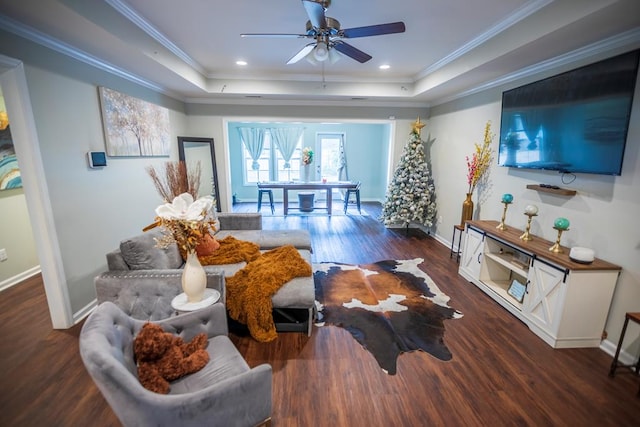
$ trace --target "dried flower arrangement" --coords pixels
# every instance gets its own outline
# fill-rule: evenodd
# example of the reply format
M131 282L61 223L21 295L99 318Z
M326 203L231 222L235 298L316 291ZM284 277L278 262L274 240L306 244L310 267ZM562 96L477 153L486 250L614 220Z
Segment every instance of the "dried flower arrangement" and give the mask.
M190 166L188 171L184 161L172 162L165 162L164 175L162 178L154 167L150 166L146 168L159 194L165 202L170 202L176 197L183 193L189 193L195 199L197 198L200 185L201 171L201 166L199 161Z
M173 199L171 203L165 203L156 208L157 223L165 228L166 232L158 242L158 246L163 248L175 242L183 255L193 252L204 240L207 235L211 237L217 228L217 221L213 212L214 199L210 196L205 196L195 200L190 193L182 193Z
M482 180L490 166L493 158L493 149L490 147L494 136L491 132L491 124L489 120L485 125L484 140L482 145L475 143L475 151L470 158L466 157L467 168L468 193L471 194Z

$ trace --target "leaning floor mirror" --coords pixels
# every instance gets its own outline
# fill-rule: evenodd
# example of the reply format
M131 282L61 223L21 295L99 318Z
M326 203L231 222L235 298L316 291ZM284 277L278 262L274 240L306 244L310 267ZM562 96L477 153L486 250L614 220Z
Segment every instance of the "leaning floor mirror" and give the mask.
M191 137L178 137L179 159L185 162L187 169L200 162L201 174L199 196L210 195L214 197L216 201L216 208L219 213L221 210L220 198L213 138Z

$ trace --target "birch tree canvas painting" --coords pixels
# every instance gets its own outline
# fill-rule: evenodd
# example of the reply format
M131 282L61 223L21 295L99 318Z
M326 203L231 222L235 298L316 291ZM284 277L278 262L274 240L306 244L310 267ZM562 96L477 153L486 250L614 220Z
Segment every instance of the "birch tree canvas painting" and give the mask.
M170 152L169 114L168 109L101 86L99 90L106 143L106 151L109 156L169 156Z

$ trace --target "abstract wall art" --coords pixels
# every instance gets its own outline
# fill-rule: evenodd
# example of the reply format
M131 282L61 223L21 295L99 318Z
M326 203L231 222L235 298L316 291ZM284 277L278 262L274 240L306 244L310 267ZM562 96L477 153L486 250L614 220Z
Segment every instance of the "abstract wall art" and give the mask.
M21 176L14 147L10 129L8 117L6 111L0 111L0 190L8 190L22 187L22 183Z

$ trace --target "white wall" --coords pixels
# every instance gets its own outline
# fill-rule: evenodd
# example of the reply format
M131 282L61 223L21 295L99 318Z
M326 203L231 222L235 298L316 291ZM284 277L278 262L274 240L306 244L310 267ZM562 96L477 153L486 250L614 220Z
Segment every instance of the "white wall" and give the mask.
M527 218L523 213L527 203L539 206L539 214L532 222L531 233L554 242L558 234L552 227L556 217L566 217L571 221L570 229L562 235L561 244L569 247L580 246L594 248L597 257L622 267L605 329L609 337L604 346L610 352L617 343L626 312L640 310L640 233L636 223L640 215L640 83L637 84L622 173L619 177L583 174L576 174L577 178L569 184L563 184L560 173L547 171L536 171L499 167L496 160L490 170L490 187L483 193L474 195L475 209L474 219L500 220L503 208L500 202L502 194L511 193L515 200L508 210L506 223L524 230ZM432 147L433 167L439 213L443 218L443 223L437 227L436 233L443 240L450 240L453 225L460 222L461 207L467 189L465 156L473 154L475 142L482 143L485 123L490 119L494 134L499 134L500 123L501 93L504 87L432 108L431 115L423 132L428 131L436 139ZM546 183L577 190L577 195L570 197L538 192L526 189L526 184ZM627 331L625 342L626 352L635 355L640 347L640 327L632 324ZM497 136L492 147L497 150ZM517 87L520 83L508 87Z
M92 169L87 166L86 151L105 149L99 104L97 85L80 81L35 67L26 66L26 73L52 207L67 283L70 301L73 312L79 311L96 297L92 279L106 268L105 253L118 247L119 242L124 237L139 233L143 227L153 221L155 208L161 201L145 168L150 165L158 167L171 158L164 157L148 158L108 158L108 166L101 169ZM170 115L173 142L183 128L184 114L172 110ZM177 147L175 143L171 159L177 159Z
M228 163L228 157L222 117L212 116L187 116L185 128L188 129L187 134L182 136L214 138L214 149L216 160L216 169L217 169L221 208L222 212L229 212L232 205L231 200L231 196L227 190L230 187Z
M28 277L39 272L39 265L33 235L29 221L26 201L23 188L0 190L0 248L5 249L8 257L6 261L0 262L0 290L18 283ZM0 111L7 112L1 88L0 89Z
M0 263L0 290L15 284L34 274L39 272L39 263L32 231L29 221L26 200L22 189L0 191L0 248L6 249L8 259Z

